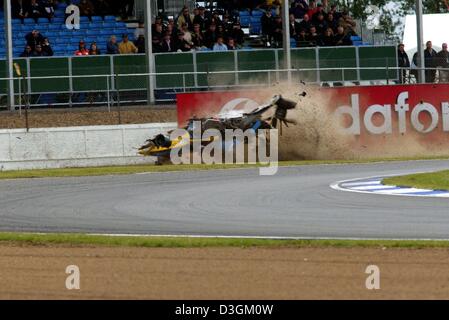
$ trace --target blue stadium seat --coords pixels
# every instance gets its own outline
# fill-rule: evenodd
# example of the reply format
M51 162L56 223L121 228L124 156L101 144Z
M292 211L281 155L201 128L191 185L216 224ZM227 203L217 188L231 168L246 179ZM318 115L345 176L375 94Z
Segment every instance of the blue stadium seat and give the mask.
M56 24L61 24L65 23L65 20L63 16L61 17L54 17L52 20L53 23Z
M38 21L39 24L44 24L49 23L49 20L46 18L39 18Z
M261 18L264 14L264 11L260 10L254 10L252 11L252 15L253 17L257 17Z
M24 18L24 23L27 24L35 24L35 20L31 18L26 18L25 20Z
M350 37L351 41L362 41L362 38L359 36L352 36Z
M116 17L114 16L105 16L105 22L116 22Z
M92 16L92 21L95 22L102 22L103 20L104 19L100 16Z
M249 14L248 16L240 16L240 23L242 27L248 27L250 24L251 22Z

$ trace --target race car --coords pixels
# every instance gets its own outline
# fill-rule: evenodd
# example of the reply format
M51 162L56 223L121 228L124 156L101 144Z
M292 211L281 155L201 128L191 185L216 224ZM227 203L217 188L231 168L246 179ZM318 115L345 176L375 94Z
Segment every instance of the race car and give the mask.
M213 117L202 119L195 118L190 119L185 127L185 133L176 139L170 139L170 135L173 131L159 134L152 138L146 141L146 144L139 148L139 154L145 156L157 157L157 164L170 163L170 155L172 151L176 151L183 148L188 144L193 145L194 142L199 142L203 148L214 140L212 139L204 141L203 139L195 139L194 132L200 126L201 133L200 137L202 137L202 133L210 129L214 129L219 131L223 136L228 128L233 130L240 129L244 131L251 129L255 131L270 129L279 129L282 131L282 125L296 124L294 120L287 120L288 111L296 108L297 103L293 101L285 99L280 95L275 95L267 104L263 105L248 113L240 110L233 110L224 114L219 114ZM301 96L305 96L304 92Z

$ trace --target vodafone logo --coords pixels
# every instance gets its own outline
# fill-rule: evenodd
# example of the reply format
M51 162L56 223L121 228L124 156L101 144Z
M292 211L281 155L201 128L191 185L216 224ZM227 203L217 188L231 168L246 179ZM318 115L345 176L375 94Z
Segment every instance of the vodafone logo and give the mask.
M368 107L363 115L360 114L360 98L359 94L351 94L351 106L342 106L337 108L335 112L336 116L340 118L346 115L352 119L352 125L343 130L348 134L357 135L361 135L362 123L368 132L375 135L388 134L393 134L393 113L397 114L397 126L400 134L404 134L411 129L420 133L427 134L436 130L441 122L443 131L449 133L449 102L441 102L441 110L429 103L423 102L416 104L412 109L408 102L409 96L409 92L401 92L396 99L396 104L387 104L383 105L375 104ZM423 112L430 118L430 124L425 125L421 122L420 117ZM373 119L375 114L380 114L383 118L383 123L379 125L374 123ZM408 128L408 117L412 128Z

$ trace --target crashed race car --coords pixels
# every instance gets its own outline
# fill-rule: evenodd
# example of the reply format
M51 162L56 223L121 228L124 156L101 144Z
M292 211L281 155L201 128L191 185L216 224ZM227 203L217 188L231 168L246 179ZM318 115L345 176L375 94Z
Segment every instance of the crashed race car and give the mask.
M157 157L157 164L170 163L170 156L173 151L177 151L189 145L192 146L198 139L194 134L200 125L201 134L210 129L218 130L223 136L228 129L246 131L250 129L256 131L261 130L278 129L282 132L282 125L295 124L295 121L287 119L288 111L296 108L297 103L293 101L285 99L282 96L278 95L272 98L269 103L262 105L250 112L235 110L209 118L202 119L194 118L190 119L185 127L185 134L175 139L171 139L170 136L173 131L159 134L152 138L146 141L146 144L139 148L139 154L145 156ZM214 139L208 140L199 139L202 147L207 146ZM304 92L301 96L305 96Z

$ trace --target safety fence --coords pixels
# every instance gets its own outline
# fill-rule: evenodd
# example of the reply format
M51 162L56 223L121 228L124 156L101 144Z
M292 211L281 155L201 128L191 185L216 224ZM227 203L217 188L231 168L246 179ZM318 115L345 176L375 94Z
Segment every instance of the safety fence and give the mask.
M14 92L18 99L24 93L30 96L30 105L45 105L110 104L119 100L123 103L144 102L147 98L148 81L152 81L157 100L173 100L176 92L266 85L284 81L287 73L284 67L284 54L282 50L244 50L225 52L196 52L154 55L155 73L150 76L146 71L146 55L130 55L79 57L26 58L14 60L20 67L25 80L14 79ZM344 82L394 81L398 79L396 48L391 46L381 47L337 47L292 49L292 58L291 69L293 73L293 81L303 81L307 83ZM5 76L0 82L0 105L4 105L8 87L8 81ZM6 74L6 62L0 59L0 74Z

